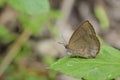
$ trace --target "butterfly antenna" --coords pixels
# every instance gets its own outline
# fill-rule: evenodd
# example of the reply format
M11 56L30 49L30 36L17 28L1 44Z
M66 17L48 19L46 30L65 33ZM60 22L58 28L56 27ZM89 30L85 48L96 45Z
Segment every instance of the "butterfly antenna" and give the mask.
M63 45L64 47L65 45L65 43L61 42L58 42L58 43Z
M63 42L59 42L57 43L64 45L62 46L66 46L67 43L64 37L62 36L64 35L61 35Z

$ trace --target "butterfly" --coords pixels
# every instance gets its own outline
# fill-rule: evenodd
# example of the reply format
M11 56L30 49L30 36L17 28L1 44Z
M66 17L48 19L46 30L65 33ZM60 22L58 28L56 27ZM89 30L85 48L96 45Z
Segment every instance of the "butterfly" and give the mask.
M86 58L95 58L98 53L100 49L100 43L97 37L94 29L90 22L88 20L86 21L85 21L75 30L70 39L67 45L65 45L65 48L69 51L73 53L77 56L83 57Z

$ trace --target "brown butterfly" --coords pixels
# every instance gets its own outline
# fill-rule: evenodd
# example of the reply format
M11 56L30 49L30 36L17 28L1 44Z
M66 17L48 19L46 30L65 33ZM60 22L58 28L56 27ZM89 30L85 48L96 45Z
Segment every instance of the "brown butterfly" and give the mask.
M88 58L92 58L96 57L96 56L98 53L100 49L100 43L97 37L96 38L96 34L95 31L93 27L90 23L89 21L86 21L82 23L75 31L72 35L69 41L68 45L65 45L65 48L69 51L73 53L77 56Z

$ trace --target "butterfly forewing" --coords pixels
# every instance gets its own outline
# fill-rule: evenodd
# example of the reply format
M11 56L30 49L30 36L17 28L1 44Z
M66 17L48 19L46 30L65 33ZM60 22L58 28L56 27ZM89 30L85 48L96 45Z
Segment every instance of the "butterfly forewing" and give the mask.
M98 53L100 46L99 40L97 39L96 34L93 27L92 26L88 21L86 21L82 23L76 30L72 35L67 46L67 48L71 50L78 56L89 58L94 57L96 57L97 52Z

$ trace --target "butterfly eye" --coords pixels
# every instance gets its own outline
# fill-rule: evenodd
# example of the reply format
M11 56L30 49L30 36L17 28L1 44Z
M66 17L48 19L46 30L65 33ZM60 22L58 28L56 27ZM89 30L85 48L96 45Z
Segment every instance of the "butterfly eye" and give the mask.
M65 48L68 49L69 49L68 45L65 45Z

